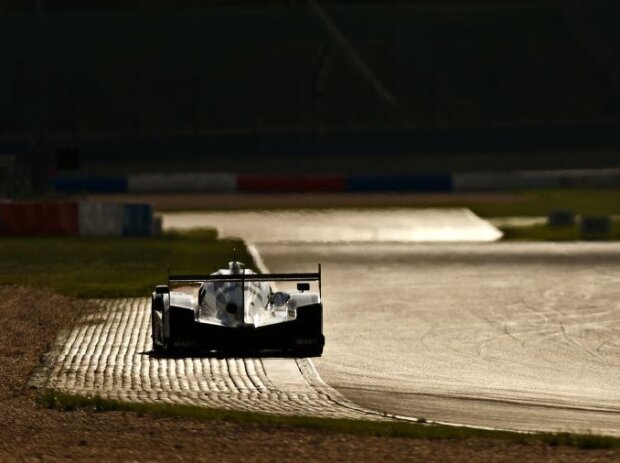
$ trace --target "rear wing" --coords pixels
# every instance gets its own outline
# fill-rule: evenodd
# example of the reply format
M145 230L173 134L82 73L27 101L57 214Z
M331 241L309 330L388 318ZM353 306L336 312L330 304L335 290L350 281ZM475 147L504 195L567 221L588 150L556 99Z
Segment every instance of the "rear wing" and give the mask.
M319 291L321 295L321 264L318 264L318 272L314 273L287 273L253 274L245 274L245 271L239 274L233 275L214 275L210 274L206 275L194 274L184 275L168 274L168 287L173 283L197 283L217 281L224 282L237 282L274 281L295 281L299 282L304 281L318 281Z

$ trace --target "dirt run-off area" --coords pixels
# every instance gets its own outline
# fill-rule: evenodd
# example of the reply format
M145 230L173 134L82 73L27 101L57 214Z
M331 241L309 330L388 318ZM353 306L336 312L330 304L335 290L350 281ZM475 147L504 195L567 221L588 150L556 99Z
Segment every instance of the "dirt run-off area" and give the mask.
M504 462L539 461L543 462L620 461L620 450L583 450L561 446L552 447L541 443L518 443L497 439L442 439L434 440L376 437L323 432L289 425L239 424L223 421L206 421L181 418L160 418L128 412L62 411L42 408L35 403L40 391L24 388L29 375L59 331L79 322L79 317L96 307L83 300L66 298L45 289L0 285L0 377L0 461L127 461L189 460L194 461L405 461L500 461Z

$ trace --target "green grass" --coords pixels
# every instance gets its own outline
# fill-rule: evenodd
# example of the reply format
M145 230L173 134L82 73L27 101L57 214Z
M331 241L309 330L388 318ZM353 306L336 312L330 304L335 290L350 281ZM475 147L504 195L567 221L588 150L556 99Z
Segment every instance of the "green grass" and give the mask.
M451 204L469 207L473 212L482 217L522 217L545 216L555 210L569 210L578 215L620 215L620 189L549 189L547 190L534 190L514 193L514 200L501 202L491 200L474 202L458 200L458 196L455 196L455 201Z
M584 449L603 449L620 448L620 439L612 437L589 434L555 433L533 433L529 434L505 431L485 430L454 426L400 422L381 422L358 420L321 418L300 416L282 416L248 412L232 411L185 405L133 403L101 398L97 396L92 397L69 394L52 390L46 390L38 396L37 402L41 407L66 411L71 411L88 409L100 412L119 411L147 414L156 417L176 417L189 419L227 421L243 425L260 424L258 425L291 426L322 431L361 435L423 439L456 439L479 438L505 439L515 442L523 443L542 442L551 446L564 445Z
M148 295L156 284L165 284L167 280L167 266L170 265L173 273L193 273L208 274L227 264L232 258L234 248L239 260L252 267L254 263L242 240L228 239L218 240L214 231L203 230L177 234L168 234L152 237L0 237L0 284L22 284L47 286L65 295L81 297L127 297Z
M612 223L612 232L610 236L591 236L584 239L580 232L580 227L578 224L570 226L553 227L543 224L528 226L499 226L504 235L502 239L506 241L574 241L582 240L595 241L620 241L620 219L614 219Z

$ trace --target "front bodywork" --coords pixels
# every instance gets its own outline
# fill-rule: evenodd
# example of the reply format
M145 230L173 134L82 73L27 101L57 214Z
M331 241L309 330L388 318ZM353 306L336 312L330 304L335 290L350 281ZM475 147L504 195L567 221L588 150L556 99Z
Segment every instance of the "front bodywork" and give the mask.
M228 270L220 270L214 274L206 276L170 276L169 286L158 286L152 296L152 327L153 345L156 352L186 349L215 353L260 353L273 351L301 356L321 356L324 343L322 328L322 304L320 294L320 273L259 275L247 270L240 274L233 274ZM284 281L318 281L319 292L308 291L309 284L304 283L295 290L274 291L270 283Z

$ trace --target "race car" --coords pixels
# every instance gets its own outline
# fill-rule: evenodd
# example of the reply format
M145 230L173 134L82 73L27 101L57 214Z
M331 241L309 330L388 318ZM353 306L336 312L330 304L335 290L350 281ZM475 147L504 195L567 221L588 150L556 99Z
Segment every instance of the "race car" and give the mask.
M257 274L235 259L226 268L209 275L169 275L168 285L157 286L152 294L152 331L153 351L157 354L190 350L196 350L218 354L243 354L277 352L306 357L322 355L325 340L322 330L321 269L319 264L317 273L295 273ZM277 290L274 285L279 282L297 282L295 289ZM311 282L316 282L318 291L310 291Z

